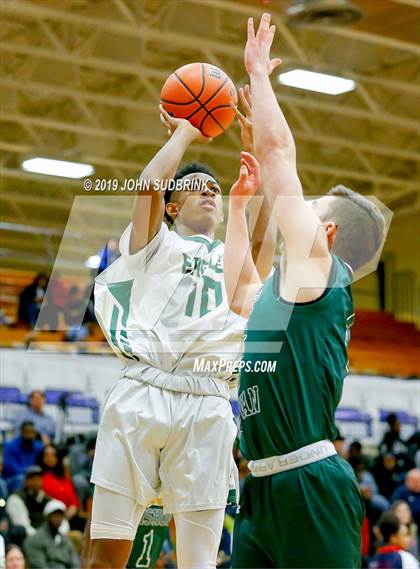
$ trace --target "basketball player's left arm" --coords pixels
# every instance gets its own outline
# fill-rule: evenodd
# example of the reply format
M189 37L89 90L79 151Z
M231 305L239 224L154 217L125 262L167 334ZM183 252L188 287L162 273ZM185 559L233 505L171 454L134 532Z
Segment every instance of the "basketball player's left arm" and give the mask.
M259 187L260 176L258 163L250 153L241 152L241 166L239 178L232 187L230 192L229 207L225 245L224 260L224 278L230 309L241 316L248 317L257 292L261 288L262 283L251 254L248 228L246 216L246 206Z
M273 216L268 200L264 196L263 190L260 185L257 191L254 198L250 200L249 209L249 226L251 237L251 251L252 257L261 280L265 281L272 269L277 237L277 225ZM241 102L242 112L232 103L240 127L241 141L243 150L249 153L254 153L252 125L252 102L251 93L249 85L245 85L244 87L239 89L239 98Z
M245 65L250 76L253 97L252 116L255 153L261 164L265 193L271 205L279 229L285 242L287 267L286 278L286 299L295 301L299 292L298 301L302 302L312 300L318 297L327 284L332 260L329 252L326 232L318 217L305 201L296 166L296 149L292 134L277 101L270 82L270 72L281 63L279 59L270 60L270 50L276 28L270 25L270 15L264 14L255 36L252 17L248 23L248 38L245 50Z

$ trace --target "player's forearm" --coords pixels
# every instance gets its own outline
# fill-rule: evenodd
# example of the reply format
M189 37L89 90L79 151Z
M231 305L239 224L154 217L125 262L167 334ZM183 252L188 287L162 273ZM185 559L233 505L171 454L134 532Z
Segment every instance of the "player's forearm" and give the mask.
M238 204L233 195L230 199L227 226L224 259L224 275L229 304L231 308L240 302L246 288L250 285L260 282L260 280L252 258L249 239L248 229L245 211L245 206Z
M277 151L281 151L287 160L295 162L295 145L292 134L278 103L271 85L270 78L267 72L257 71L250 76L252 94L254 93L252 109L252 115L254 146L257 157L261 164L264 164L264 160L268 157L270 152Z
M187 149L194 139L194 135L192 131L180 125L165 144L145 167L140 176L141 179L155 180L168 179L173 178Z
M266 279L270 273L272 268L276 244L277 232L277 223L271 207L267 199L263 199L263 194L260 188L257 194L251 201L249 212L249 223L251 238L252 257L259 275L262 281Z
M161 225L164 214L164 192L151 187L146 191L141 191L135 198L132 216L133 226L130 241L130 252L134 253L143 248L157 233ZM188 147L194 139L191 130L179 126L167 142L152 159L140 175L140 179L149 180L153 182L173 178Z

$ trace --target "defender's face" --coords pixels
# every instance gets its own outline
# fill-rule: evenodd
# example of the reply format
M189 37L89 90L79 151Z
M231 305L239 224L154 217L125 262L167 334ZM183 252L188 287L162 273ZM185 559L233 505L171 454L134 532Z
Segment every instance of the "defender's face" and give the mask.
M183 182L190 181L191 185L191 189L187 188L181 191L174 191L171 196L171 201L177 205L177 218L179 222L188 227L195 228L201 228L201 232L213 230L223 221L223 205L221 188L217 181L212 177L203 173L193 173L187 175L183 178ZM199 184L199 190L193 190L193 182Z

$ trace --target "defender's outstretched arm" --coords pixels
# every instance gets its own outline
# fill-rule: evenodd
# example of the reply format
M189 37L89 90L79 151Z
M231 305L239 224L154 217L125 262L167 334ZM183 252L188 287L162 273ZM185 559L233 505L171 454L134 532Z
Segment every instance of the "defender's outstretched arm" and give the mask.
M264 191L272 205L277 224L285 242L288 273L292 275L297 289L302 288L312 289L307 291L307 296L300 300L310 300L319 296L319 289L325 288L331 264L326 232L319 219L305 201L296 166L296 149L292 134L277 101L270 82L270 74L280 63L279 59L270 60L270 49L274 38L275 26L270 26L270 14L263 14L257 34L255 34L252 17L248 22L248 36L245 52L245 65L250 76L251 88L253 94L252 117L255 153L261 164Z
M249 226L251 237L251 253L258 273L262 281L265 281L272 269L277 237L277 225L272 215L272 209L265 195L261 186L255 194L261 198L251 200L249 211ZM241 135L241 141L243 150L252 154L254 150L252 122L252 99L249 85L245 85L244 88L239 88L239 96L242 106L243 112L233 105L240 127Z
M241 152L241 166L239 178L232 187L230 191L229 209L226 235L224 259L224 275L229 305L234 312L248 318L255 297L262 284L259 275L252 257L246 215L247 204L258 189L260 182L260 175L258 163L252 155L246 152Z

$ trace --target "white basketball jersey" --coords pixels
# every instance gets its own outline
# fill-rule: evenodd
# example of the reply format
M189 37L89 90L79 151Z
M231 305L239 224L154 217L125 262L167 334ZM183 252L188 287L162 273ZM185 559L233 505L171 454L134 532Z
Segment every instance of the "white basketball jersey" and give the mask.
M241 358L243 330L246 320L230 311L228 307L223 272L224 243L201 235L182 237L162 223L161 229L145 248L133 255L129 254L131 223L120 238L121 256L95 279L95 312L99 323L109 343L127 368L142 362L172 374L192 373L196 358L208 362L237 361ZM225 379L233 377L231 370L208 374Z

